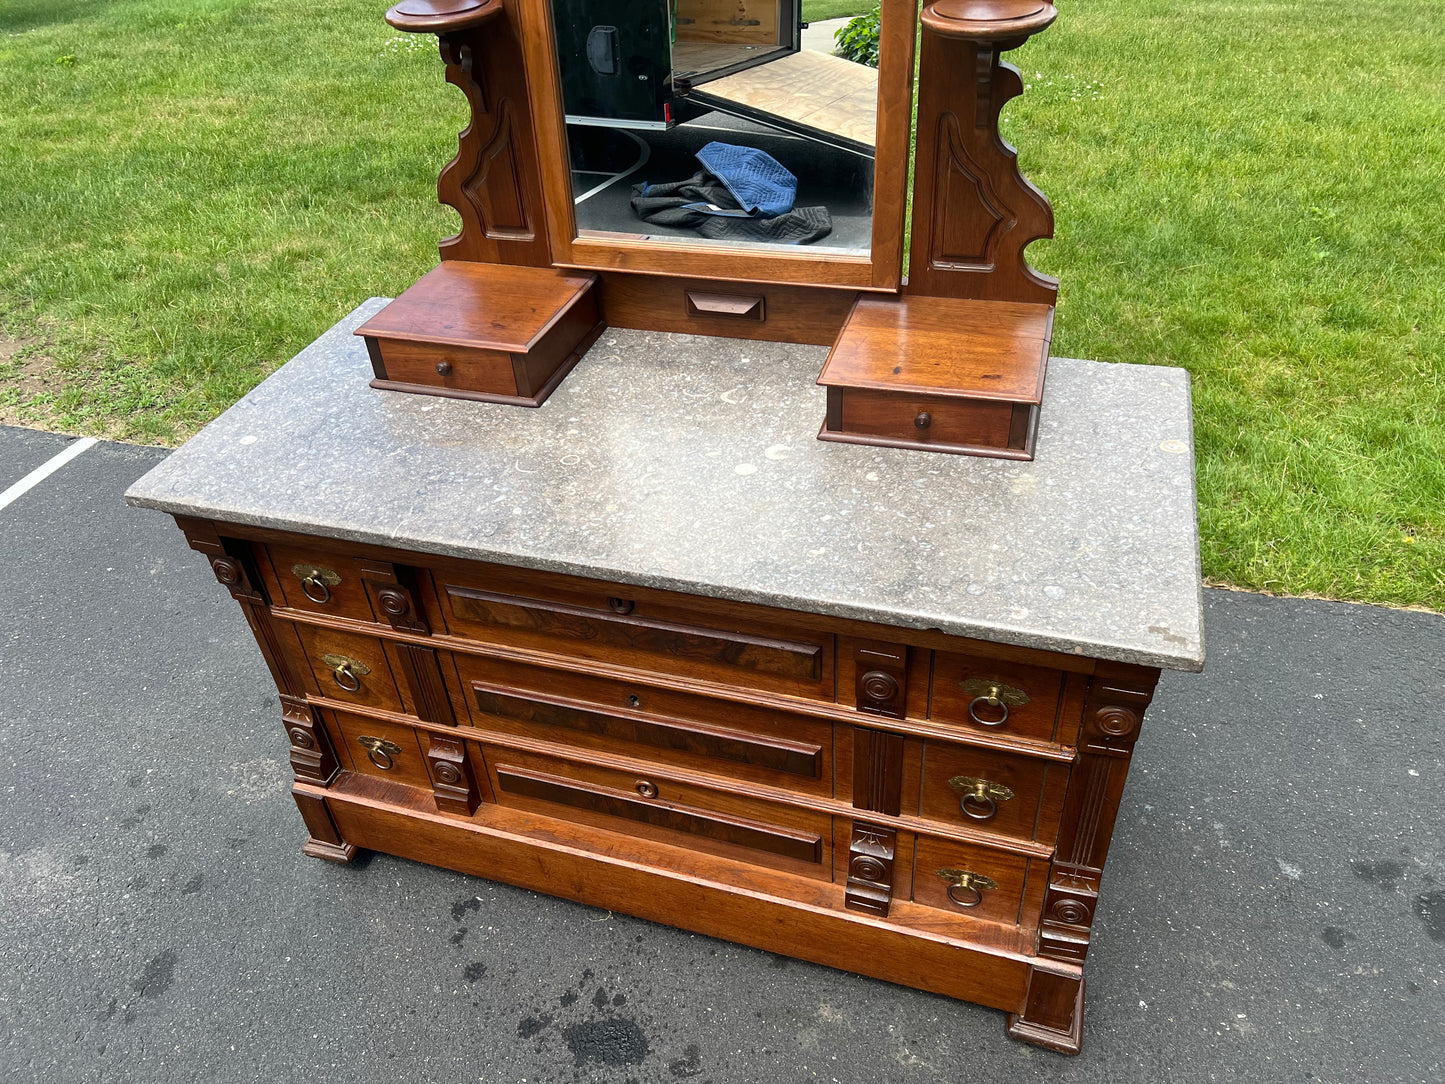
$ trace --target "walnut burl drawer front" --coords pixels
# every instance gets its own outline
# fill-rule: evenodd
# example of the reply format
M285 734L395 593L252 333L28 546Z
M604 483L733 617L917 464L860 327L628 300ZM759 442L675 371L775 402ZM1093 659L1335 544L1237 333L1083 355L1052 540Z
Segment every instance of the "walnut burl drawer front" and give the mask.
M1026 857L919 835L916 844L913 889L913 901L959 916L997 923L1018 924L1030 859Z
M936 652L929 715L935 721L962 724L972 729L1047 742L1054 740L1064 677L1061 671L944 652Z
M514 750L486 745L486 755L498 803L662 842L831 880L831 817L825 814L671 780L655 774L625 772Z
M358 772L430 791L432 786L425 764L425 757L416 733L412 728L337 711L325 711L334 746L345 750L346 766Z
M617 594L626 588L604 586L593 592L565 585L553 591L545 581L518 584L526 594L489 583L485 585L442 584L450 631L487 641L710 681L832 700L832 635L739 618L735 621L704 607L697 610L653 601L649 593Z
M267 551L286 605L292 608L371 621L376 619L364 586L352 559L320 550L272 544Z
M1015 839L1054 842L1057 832L1069 765L928 739L925 743L918 813L921 817L953 826L963 825Z
M460 670L471 695L474 724L487 730L629 756L767 784L811 795L832 796L832 724L805 716L705 697L643 684L488 659L459 656Z
M328 698L403 713L407 710L403 705L382 641L375 638L297 624L295 628L302 645L306 661L320 694Z

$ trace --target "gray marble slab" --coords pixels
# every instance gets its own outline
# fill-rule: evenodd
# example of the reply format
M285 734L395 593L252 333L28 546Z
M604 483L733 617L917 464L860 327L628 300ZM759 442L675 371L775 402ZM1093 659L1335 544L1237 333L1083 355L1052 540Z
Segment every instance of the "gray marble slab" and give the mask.
M815 383L825 348L610 329L542 407L533 409L372 390L365 344L350 332L387 302L374 298L358 308L139 481L125 495L135 505L180 514L594 577L1139 664L1198 671L1204 656L1189 382L1182 369L1057 359L1050 362L1035 461L1017 462L816 441L826 399Z

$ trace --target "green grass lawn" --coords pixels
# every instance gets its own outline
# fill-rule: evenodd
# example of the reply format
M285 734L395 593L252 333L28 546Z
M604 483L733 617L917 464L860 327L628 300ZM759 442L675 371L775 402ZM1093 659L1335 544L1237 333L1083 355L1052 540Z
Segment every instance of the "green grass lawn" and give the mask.
M1032 87L1009 107L1005 122L1029 175L1055 202L1059 237L1030 249L1035 264L1062 277L1055 354L1184 366L1194 375L1204 570L1211 579L1256 589L1445 608L1445 51L1436 4L1383 0L1368 12L1341 0L1102 0L1065 6L1058 24L1014 55ZM454 213L435 204L435 177L465 120L462 95L443 83L431 38L400 38L380 21L384 3L340 0L301 6L269 0L5 0L0 7L0 325L13 349L1 351L0 414L20 422L146 441L177 442L215 415L365 296L398 292L436 262L435 240L454 229Z
M804 22L820 21L862 14L872 10L873 4L867 0L803 0L801 15Z

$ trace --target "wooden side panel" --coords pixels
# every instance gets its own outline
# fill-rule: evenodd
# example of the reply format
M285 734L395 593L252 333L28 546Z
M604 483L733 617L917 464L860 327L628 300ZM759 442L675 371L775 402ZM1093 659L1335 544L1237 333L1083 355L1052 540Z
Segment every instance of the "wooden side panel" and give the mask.
M1157 669L1101 661L1088 689L1080 745L1080 757L1072 771L1064 806L1058 847L1043 908L1039 952L1059 960L1081 961L1087 952L1100 881L1135 741L1159 676Z

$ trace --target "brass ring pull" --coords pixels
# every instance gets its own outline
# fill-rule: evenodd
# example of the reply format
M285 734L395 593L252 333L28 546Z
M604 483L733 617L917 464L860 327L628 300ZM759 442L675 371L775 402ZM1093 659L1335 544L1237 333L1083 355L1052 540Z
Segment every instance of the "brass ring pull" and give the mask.
M947 784L958 793L961 811L969 818L979 821L986 821L997 815L999 802L1011 800L1015 793L1007 787L983 778L962 776L950 778Z
M998 808L996 801L990 795L965 794L960 799L961 811L969 818L980 821L987 821L997 814Z
M332 677L336 685L345 691L354 693L360 690L362 677L370 673L370 667L359 660L340 655L329 654L322 657L322 661L332 672Z
M341 576L333 570L310 565L298 564L292 567L292 573L300 579L302 591L308 599L318 604L326 604L331 598L331 588L341 583Z
M657 786L652 782L645 779L636 781L635 789L643 798L652 799L657 797L659 792Z
M948 882L947 894L950 901L960 908L967 909L979 906L983 901L983 891L997 888L997 882L986 876L972 871L952 869L941 869L936 871L938 876Z
M314 577L307 577L302 580L302 591L310 599L319 604L324 604L330 600L331 596L329 587L322 581Z
M393 757L401 752L400 746L388 740L370 736L359 736L357 740L359 744L368 750L368 758L374 765L383 770L391 770L395 764Z
M1009 718L1009 705L995 694L986 694L974 697L968 704L968 714L971 720L979 725L991 727L998 727L1006 724ZM992 708L1001 709L1002 713L1000 717L993 719L985 718L979 715L977 709L980 704L985 704Z

